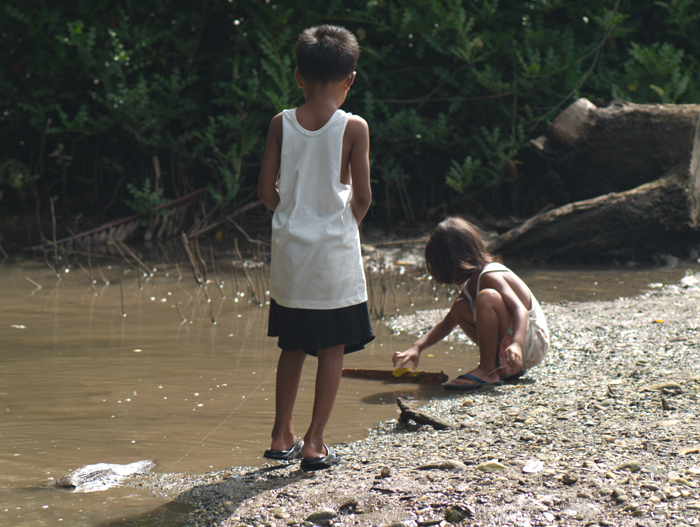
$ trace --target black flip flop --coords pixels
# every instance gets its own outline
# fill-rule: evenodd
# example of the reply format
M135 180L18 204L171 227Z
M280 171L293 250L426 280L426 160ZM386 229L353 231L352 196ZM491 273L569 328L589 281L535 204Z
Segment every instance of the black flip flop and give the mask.
M509 383L507 384L516 383L523 376L526 374L526 370L522 370L518 372L509 376L507 376L500 379L504 383Z
M329 447L324 444L324 447L327 455L324 457L302 458L300 468L305 471L315 471L327 469L336 464L339 463L340 459L339 455Z
M474 381L473 383L461 384L452 384L443 383L442 385L446 390L457 391L474 391L486 386L500 386L504 383L502 381L488 382L471 374L464 374L457 377L457 379L468 379Z
M293 447L288 450L278 450L268 449L264 452L263 457L269 459L283 461L290 461L296 459L303 457L302 456L303 441L297 440Z

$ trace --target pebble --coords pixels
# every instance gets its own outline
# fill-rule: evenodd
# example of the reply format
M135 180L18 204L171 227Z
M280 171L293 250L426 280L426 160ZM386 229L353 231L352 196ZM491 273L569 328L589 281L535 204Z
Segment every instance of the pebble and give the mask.
M486 472L496 472L508 470L508 467L496 461L489 461L484 463L479 464L476 468L481 471Z
M306 521L314 523L330 520L334 519L337 515L335 511L327 509L321 509L313 512L306 518Z

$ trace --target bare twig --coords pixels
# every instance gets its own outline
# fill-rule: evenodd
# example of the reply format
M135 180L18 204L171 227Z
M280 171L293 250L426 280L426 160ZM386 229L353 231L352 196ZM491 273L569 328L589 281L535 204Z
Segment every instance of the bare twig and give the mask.
M217 275L216 265L214 256L214 252L213 245L210 245L210 254L212 265L212 273L216 284L222 298L225 299L225 295L224 295L220 279Z
M184 324L187 320L182 313L179 306L179 302L177 300L175 296L173 296L174 302L175 300L175 305L178 313L182 319Z
M183 231L182 235L183 245L185 249L189 259L192 267L195 280L199 286L203 286L204 284L200 274L197 262L192 252L187 235Z
M104 275L98 263L98 274L102 280L105 284L106 285L110 285L110 283L109 281Z
M123 292L122 279L119 280L119 281L121 297L121 304L123 317L125 317L127 316L125 312L124 305L124 297Z
M251 280L246 266L239 249L238 244L238 240L237 238L234 240L235 244L235 249L244 271L244 273L249 289L251 296L253 300L256 304L261 305L257 298L256 294L255 289Z
M255 201L238 209L224 218L210 224L205 227L198 229L194 232L189 234L190 238L203 234L217 227L223 223L256 207L257 207L263 204L259 201Z
M83 265L79 261L79 266L84 273L88 276L91 287L94 293L97 294L91 274L87 271Z
M50 197L50 205L52 218L53 232L53 241L54 249L56 246L56 230L57 228L56 223L55 212L54 201L54 197ZM58 254L56 250L54 250L54 256L55 268L57 271L59 267L58 262Z
M260 245L261 244L268 246L270 246L270 244L266 242L260 240L254 239L252 239L242 227L236 222L231 218L227 218L227 220L231 223L244 235L248 242Z
M207 268L206 263L203 257L202 257L199 245L199 241L198 237L194 237L195 243L195 248L196 254L198 258L202 265L203 270L202 273L202 278L204 282L205 283L206 283L207 277Z
M31 283L36 286L37 289L42 289L42 286L30 278L25 276L25 279L29 281Z

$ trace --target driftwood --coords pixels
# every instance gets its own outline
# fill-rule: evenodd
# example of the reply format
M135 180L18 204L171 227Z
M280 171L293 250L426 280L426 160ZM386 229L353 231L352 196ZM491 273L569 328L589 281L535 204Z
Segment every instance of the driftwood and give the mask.
M542 136L530 142L539 156L543 158L551 169L550 184L559 187L560 197L554 200L558 205L588 199L613 192L622 192L657 179L678 164L689 162L694 134L700 113L700 104L686 105L646 105L618 102L599 108L586 99L579 99L556 118Z
M552 146L553 140L538 138L538 147L559 170L569 170L571 192L582 195L605 188L608 192L588 199L579 200L536 215L521 225L498 236L489 244L489 248L505 257L523 261L589 263L629 260L647 260L659 253L687 255L700 244L700 105L687 105L674 109L668 106L645 106L642 111L639 105L618 105L604 120L597 109L585 100L579 100L555 120L547 134L557 138L557 147ZM648 138L641 142L642 150L636 150L629 144L641 131L647 136L658 137L660 142L654 148ZM555 152L564 152L563 144L568 146L569 157L556 158ZM610 192L609 188L630 185L621 191ZM620 126L636 127L636 131L621 131ZM688 123L692 117L695 127L690 131ZM619 113L619 124L610 116ZM596 148L601 150L601 155L593 155ZM674 160L673 166L660 169Z
M660 252L675 252L680 248L687 253L686 243L699 239L697 230L692 228L689 210L689 194L687 190L688 169L680 167L661 179L622 193L612 193L563 206L533 217L520 226L499 236L492 241L489 248L507 258L511 257L519 260L580 263L592 263L617 259L641 258Z
M445 430L451 428L451 424L439 419L433 417L420 411L409 408L405 400L397 396L397 404L401 412L399 419L399 422L405 424L412 420L418 424L423 425L423 424L431 426L436 430Z
M398 377L394 376L393 370L360 369L346 368L342 372L342 377L370 380L377 380L389 383L403 383L432 384L437 385L448 381L448 376L443 372L409 371Z

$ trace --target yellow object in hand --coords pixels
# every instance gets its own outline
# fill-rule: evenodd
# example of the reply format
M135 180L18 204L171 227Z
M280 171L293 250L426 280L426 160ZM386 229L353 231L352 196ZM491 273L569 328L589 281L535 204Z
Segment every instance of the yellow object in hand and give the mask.
M397 378L401 377L406 374L410 374L412 376L417 376L425 372L421 370L411 370L411 369L407 367L402 367L404 368L397 368L392 372L393 376Z

